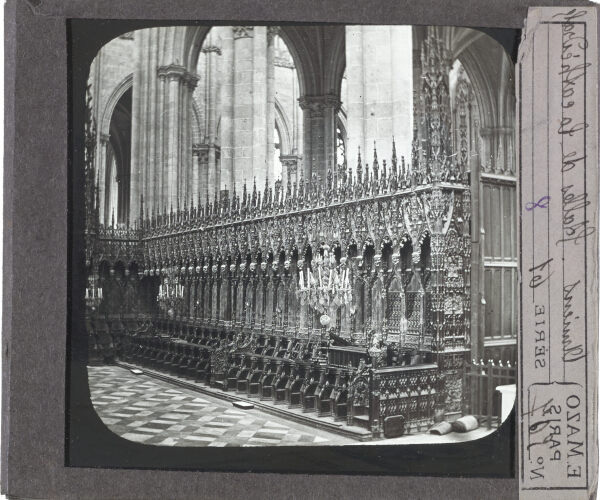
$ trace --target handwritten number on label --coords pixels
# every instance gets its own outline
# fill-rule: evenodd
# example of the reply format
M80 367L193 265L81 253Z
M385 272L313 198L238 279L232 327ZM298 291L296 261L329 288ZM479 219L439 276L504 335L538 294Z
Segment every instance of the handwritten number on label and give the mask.
M525 207L527 211L532 211L535 207L542 208L547 208L550 198L549 196L543 196L537 203L529 202L527 203Z
M536 288L548 280L553 273L552 272L545 277L543 277L543 274L547 274L549 270L549 265L553 258L552 258L528 270L533 273L533 277L531 279L529 284L530 288ZM545 268L548 266L548 269Z

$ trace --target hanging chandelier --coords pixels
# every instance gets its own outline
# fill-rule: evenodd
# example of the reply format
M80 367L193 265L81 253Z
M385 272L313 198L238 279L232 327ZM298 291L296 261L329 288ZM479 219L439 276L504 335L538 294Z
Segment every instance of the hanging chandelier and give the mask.
M86 293L85 297L86 305L89 308L93 311L98 308L102 300L103 296L102 292L102 288L97 286L97 280L96 276L89 277L89 285L86 289Z
M311 266L307 267L307 275L305 280L304 272L300 269L300 278L297 293L302 305L306 304L322 314L320 322L323 327L327 327L331 321L331 315L335 313L339 307L348 305L352 306L352 291L350 286L349 271L343 264L337 265L335 256L328 245L322 245L322 250L313 257Z
M159 292L157 297L157 301L161 310L170 314L171 315L182 306L184 299L184 287L179 282L179 278L177 275L177 267L171 267L167 269L164 268L160 271L163 276L162 282L159 287Z

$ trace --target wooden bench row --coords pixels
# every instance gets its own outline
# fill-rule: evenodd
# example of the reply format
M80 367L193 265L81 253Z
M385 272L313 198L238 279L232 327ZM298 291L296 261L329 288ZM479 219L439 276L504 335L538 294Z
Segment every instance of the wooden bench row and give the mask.
M205 337L192 342L164 337L143 337L132 340L124 354L126 360L135 364L171 374L226 391L232 391L278 405L285 405L289 408L301 408L303 412L315 412L320 416L333 416L335 420L346 420L348 414L347 405L349 379L353 368L345 367L325 366L321 364L322 358L312 359L321 346L317 343L309 343L306 349L300 350L296 339L271 337L259 339L259 344L250 352L236 352L236 346L229 348L228 339ZM221 349L228 359L218 370L211 361L217 349Z

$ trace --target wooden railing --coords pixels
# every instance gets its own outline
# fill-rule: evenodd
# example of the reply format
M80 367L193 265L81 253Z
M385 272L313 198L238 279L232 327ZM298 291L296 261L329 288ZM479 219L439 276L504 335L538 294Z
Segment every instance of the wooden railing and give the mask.
M329 348L328 355L330 365L338 367L348 367L350 364L354 369L359 366L360 359L367 361L368 357L367 349L363 347L345 346L334 346Z
M509 363L505 364L490 361L486 363L465 362L463 372L463 396L462 411L463 415L475 415L479 420L480 426L486 425L488 430L501 424L500 412L501 402L495 387L514 384L516 379L516 368Z

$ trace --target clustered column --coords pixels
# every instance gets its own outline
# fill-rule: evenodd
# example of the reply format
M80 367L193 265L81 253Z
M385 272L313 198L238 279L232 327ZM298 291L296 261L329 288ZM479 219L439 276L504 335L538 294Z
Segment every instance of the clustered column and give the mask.
M356 165L358 161L358 149L361 148L363 161L371 164L374 141L376 142L378 154L386 158L391 158L394 140L399 156L408 157L412 141L413 71L411 60L413 56L413 28L409 26L346 26L347 61L346 77L348 90L348 142L346 150L346 157L349 165Z
M304 96L299 99L300 106L304 111L304 127L305 147L304 151L305 161L305 175L310 178L314 174L324 182L328 167L333 169L336 164L336 156L335 137L337 114L340 107L340 102L336 95L324 95L320 96Z
M257 180L259 186L264 184L266 175L272 180L274 175L269 175L267 158L268 134L267 122L268 118L268 82L267 49L267 27L255 26L252 48L253 49L252 88L251 92L253 105L252 116L252 167L253 175Z
M267 146L266 156L267 164L267 171L269 179L274 180L274 151L275 147L274 142L275 118L275 38L279 32L279 27L270 25L267 29L267 124L266 122Z
M253 95L253 45L254 27L233 27L233 38L234 56L233 61L234 83L233 126L233 169L230 171L222 169L221 185L228 183L230 187L235 180L237 190L238 183L240 186L244 176L253 171L252 159L253 151L253 133L254 104L259 102Z
M142 194L144 198L144 205L151 210L161 212L165 209L176 208L190 203L193 195L194 174L190 125L193 92L199 80L198 76L187 71L185 67L175 64L151 68L149 63L142 61L134 72L132 132L133 141L130 219L135 220L139 214ZM146 42L141 36L140 44L154 46L152 40L159 35L148 30ZM141 122L142 113L149 113L152 119Z
M222 61L221 94L221 113L220 136L221 153L220 170L228 173L227 181L233 186L233 178L232 174L234 170L234 97L234 38L233 28L229 27L220 28L221 38ZM207 182L207 194L214 192L215 185L220 185L221 179L217 177L221 174L211 169L208 175ZM239 185L240 181L236 179L236 189ZM203 198L204 203L207 198Z
M219 154L216 143L217 140L218 116L217 117L218 97L217 79L219 60L222 53L218 47L214 46L203 47L203 51L207 53L208 59L208 69L207 76L210 80L207 82L208 88L208 107L209 113L208 120L208 150L206 159L207 164L201 172L206 172L198 187L205 190L201 199L205 204L208 193L214 191L214 179L218 166ZM211 185L208 181L208 176L212 176L213 180ZM231 90L230 85L227 89ZM209 168L211 173L208 173Z
M221 147L222 155L220 177L216 181L220 189L232 190L235 183L236 192L242 192L244 181L252 182L255 176L258 185L264 185L266 175L272 180L273 164L269 147L273 143L271 131L274 127L274 98L271 89L273 82L269 77L269 54L272 58L268 39L276 33L271 29L263 26L240 26L222 29L222 88Z
M108 170L107 165L108 158L107 149L109 144L110 136L109 134L99 134L99 144L100 142L99 153L97 159L98 179L106 180L106 174ZM105 202L105 183L101 182L98 187L99 205L99 221L108 226L108 218L105 214L105 208L107 205Z
M284 187L284 190L287 189L288 181L290 185L292 185L298 182L298 155L287 155L279 157L282 164L282 183Z

